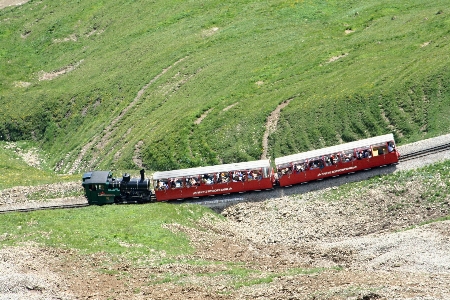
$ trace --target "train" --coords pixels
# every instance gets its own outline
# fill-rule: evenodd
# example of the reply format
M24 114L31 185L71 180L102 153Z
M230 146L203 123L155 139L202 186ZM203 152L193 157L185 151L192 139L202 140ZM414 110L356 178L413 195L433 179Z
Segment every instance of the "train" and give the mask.
M145 170L140 171L140 178L131 178L127 172L121 178L114 178L112 171L90 171L83 174L82 183L88 203L92 205L100 205L117 203L140 203L168 201L254 191L270 190L341 175L359 171L398 163L400 155L396 147L393 133L374 137L314 150L276 158L272 161L268 159L167 171L160 171L153 173L151 179L145 178Z

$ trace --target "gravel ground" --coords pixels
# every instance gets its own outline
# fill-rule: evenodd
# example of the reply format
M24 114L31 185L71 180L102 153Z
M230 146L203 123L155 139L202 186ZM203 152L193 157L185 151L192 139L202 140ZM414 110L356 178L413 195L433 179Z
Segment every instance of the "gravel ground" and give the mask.
M166 228L189 235L196 253L177 260L204 260L217 262L209 265L195 265L179 263L133 268L128 260L112 261L105 255L86 256L70 250L50 249L34 244L0 248L0 280L0 299L257 299L450 299L450 220L416 227L421 222L449 215L450 205L433 205L418 196L426 183L413 179L405 184L400 193L381 184L360 189L337 201L330 201L326 196L338 186L351 181L358 181L377 175L416 168L437 161L449 158L450 153L444 152L433 156L399 164L395 167L384 168L276 191L252 194L249 199L256 201L241 203L219 210L226 218L218 223L213 216L207 216L198 224L205 230L198 230L177 224L165 224ZM84 197L70 196L81 191L80 183L76 182L30 187L16 187L0 191L0 209L64 203L84 203ZM277 273L270 282L236 288L231 275L225 275L229 264L237 264L255 270L254 281ZM399 151L404 154L450 141L450 135L399 147ZM324 268L316 272L301 274L289 274L290 269ZM176 282L163 282L167 275L180 279ZM98 271L105 263L110 266L107 273ZM222 276L200 276L197 274L216 274L221 272ZM0 233L0 240L7 238L6 234ZM392 208L401 204L401 210Z
M9 210L23 208L30 208L68 204L87 203L86 198L82 194L83 190L80 182L69 182L65 183L48 184L37 186L19 186L2 190L0 190L0 211L5 210ZM78 196L66 196L68 195L80 195Z

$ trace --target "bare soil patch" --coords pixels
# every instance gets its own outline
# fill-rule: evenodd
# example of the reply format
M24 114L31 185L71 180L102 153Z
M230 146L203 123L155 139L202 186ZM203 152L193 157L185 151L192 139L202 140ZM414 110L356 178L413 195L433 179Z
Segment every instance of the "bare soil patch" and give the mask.
M265 133L264 133L262 142L263 152L261 156L261 159L267 159L268 149L268 139L269 135L275 131L277 126L279 117L282 109L288 105L292 99L288 99L279 105L277 107L268 117L266 123L266 128Z
M9 6L20 5L27 3L30 0L0 0L0 9L2 9Z
M354 300L381 299L450 299L450 220L417 226L422 222L450 215L450 195L437 204L421 198L426 185L446 184L438 178L423 181L417 176L393 187L375 184L355 190L346 196L331 200L325 196L334 188L256 202L242 203L229 207L222 212L224 219L218 221L212 212L199 221L196 229L173 223L162 225L173 232L187 234L195 252L160 264L163 253L154 253L141 257L139 264L126 257L112 257L104 253L88 255L69 249L53 249L30 243L0 249L0 280L0 299L242 299L350 299ZM32 187L17 187L2 191L1 198L8 202L26 203L26 197L18 195L37 194ZM68 185L43 187L39 190L55 190L52 194L75 188ZM248 271L244 276L235 275L237 269ZM8 240L8 233L0 233L0 240ZM402 151L413 151L407 145ZM431 163L421 157L420 163ZM415 145L413 149L419 149L422 145Z
M8 278L0 288L0 297L22 297L36 299L54 297L67 299L313 299L449 299L450 293L450 221L434 223L406 230L421 221L449 215L449 206L431 206L424 200L417 202L421 188L420 182L412 182L402 194L380 187L359 191L352 196L335 202L322 199L324 191L311 192L297 197L284 197L257 203L242 203L228 208L221 213L227 218L218 222L212 213L199 221L196 229L177 224L162 225L173 232L186 234L196 250L194 254L178 256L174 263L155 264L165 254L157 253L144 257L138 266L125 257L114 258L103 253L84 255L72 250L51 249L36 245L25 245L0 249L0 268L8 270ZM236 267L250 270L242 284L236 283L237 277L232 275ZM399 209L391 209L406 199L412 204ZM209 263L199 264L192 261L204 261ZM9 237L0 235L1 240Z

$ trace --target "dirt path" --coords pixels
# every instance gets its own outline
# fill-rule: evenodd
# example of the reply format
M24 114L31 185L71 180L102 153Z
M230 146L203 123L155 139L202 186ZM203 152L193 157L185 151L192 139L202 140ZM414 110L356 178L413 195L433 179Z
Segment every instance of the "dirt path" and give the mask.
M17 5L21 5L26 3L30 0L0 0L0 9L2 9L9 6Z
M175 62L170 66L164 69L157 75L153 78L143 87L139 90L136 96L133 101L129 103L127 107L123 109L117 117L112 120L108 126L103 130L102 134L97 135L89 142L82 147L77 157L68 173L72 173L76 172L79 168L81 164L83 158L86 154L88 150L94 147L100 151L95 151L92 153L93 157L88 167L92 167L96 162L98 158L98 153L109 143L110 139L116 132L116 124L124 117L126 113L138 103L142 96L149 87L151 85L163 75L168 71L182 61L187 58L185 57ZM134 156L138 157L139 153Z
M268 153L268 138L271 133L275 132L280 114L282 109L288 105L292 99L293 98L291 98L278 105L276 109L268 116L266 124L266 128L265 133L264 133L262 142L263 152L261 156L261 159L268 159L267 155Z
M351 190L345 196L330 200L333 188L271 199L259 202L241 203L226 209L222 212L224 219L219 220L211 213L198 222L195 229L174 223L162 225L174 233L185 234L196 251L189 255L183 255L159 265L165 253L152 252L140 258L142 263L138 266L125 256L113 258L103 253L88 255L73 250L48 248L31 243L0 249L0 281L0 299L239 299L345 299L360 300L383 299L450 299L450 220L420 226L416 224L450 215L450 195L438 203L422 197L428 187L444 184L439 176L431 178L419 174L402 183L388 184L381 179L368 186ZM29 203L28 195L37 195L46 190L51 195L59 195L75 187L69 184L35 187L17 187L1 191L2 203ZM447 152L438 156L402 163L401 167L406 170L449 158ZM413 152L431 144L427 140L399 147L401 153ZM0 240L7 240L10 234L0 232ZM449 139L448 135L438 142L443 143Z

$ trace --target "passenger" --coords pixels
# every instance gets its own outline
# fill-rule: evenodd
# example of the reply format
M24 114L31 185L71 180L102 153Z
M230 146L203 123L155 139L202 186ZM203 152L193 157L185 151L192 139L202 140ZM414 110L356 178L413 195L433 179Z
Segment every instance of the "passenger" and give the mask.
M173 190L176 186L176 184L174 180L172 179L170 183L170 186Z
M358 151L357 154L357 159L362 159L363 157L363 155L362 151Z
M333 164L335 164L339 162L339 154L335 154L334 156L333 154Z
M158 190L164 190L163 184L164 183L158 180L157 183Z
M391 142L389 142L388 147L388 152L390 153L394 151L395 147L395 145Z
M229 182L229 174L227 173L221 173L222 182L226 183Z
M319 168L322 169L324 168L324 164L323 160L319 160L318 163Z

